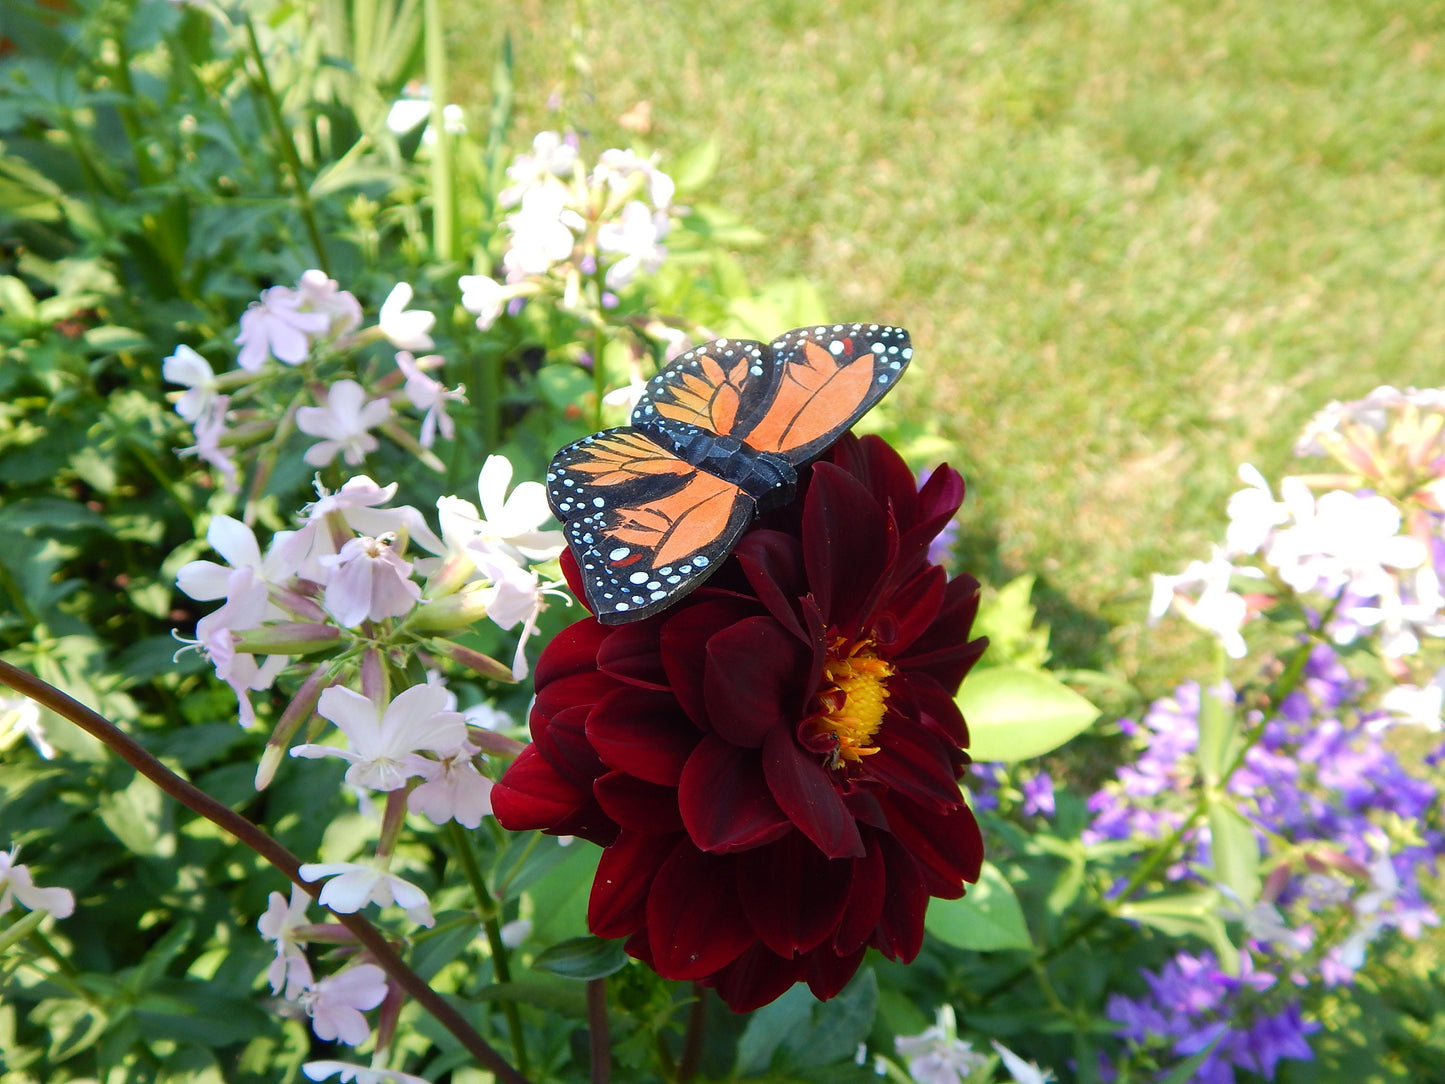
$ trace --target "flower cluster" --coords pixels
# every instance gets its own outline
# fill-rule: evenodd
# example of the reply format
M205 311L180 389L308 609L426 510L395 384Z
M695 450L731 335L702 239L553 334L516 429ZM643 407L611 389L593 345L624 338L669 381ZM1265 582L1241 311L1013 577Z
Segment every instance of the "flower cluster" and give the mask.
M1384 713L1358 707L1363 684L1349 675L1330 646L1314 649L1301 687L1285 698L1277 714L1259 723L1259 736L1225 786L1239 810L1247 811L1271 868L1260 900L1228 909L1243 924L1245 973L1265 986L1287 976L1291 988L1348 984L1365 961L1367 945L1390 928L1412 939L1440 920L1426 900L1425 883L1445 852L1445 831L1440 830L1441 796L1435 785L1406 767L1383 740ZM1201 689L1189 684L1153 705L1140 725L1124 719L1121 727L1137 741L1138 757L1088 803L1094 817L1084 840L1157 840L1182 825L1195 778ZM1127 1040L1141 1044L1143 1033L1173 1041L1180 1056L1197 1051L1220 1035L1219 1058L1260 1071L1267 1058L1246 1053L1276 1040L1291 1058L1308 1056L1297 1006L1257 1016L1249 1004L1226 998L1162 1000L1161 991L1179 992L1186 978L1214 991L1213 966L1182 958L1151 982L1154 1000L1136 1004L1121 998L1113 1015ZM1191 853L1166 873L1173 880L1199 879L1210 863L1208 832L1190 832ZM1234 694L1223 688L1210 694L1231 701ZM1173 1004L1180 1010L1171 1016L1163 1007Z
M1344 471L1284 479L1277 499L1263 475L1246 463L1239 472L1247 487L1230 498L1227 543L1207 562L1195 562L1181 576L1156 576L1151 615L1155 620L1172 607L1199 626L1218 635L1232 657L1243 657L1245 649L1240 630L1248 618L1281 598L1296 597L1315 610L1328 613L1328 632L1339 645L1374 636L1387 659L1402 659L1419 651L1422 637L1445 637L1445 594L1440 586L1445 567L1445 441L1445 393L1381 388L1362 401L1333 404L1311 422L1297 448L1300 455L1332 455ZM1232 584L1243 578L1256 583L1242 594Z
M1211 952L1196 956L1181 952L1155 973L1143 973L1150 994L1140 1000L1113 993L1107 1002L1106 1013L1134 1053L1183 1059L1210 1050L1189 1080L1202 1084L1234 1084L1236 1067L1273 1081L1279 1061L1286 1059L1311 1060L1313 1055L1306 1036L1320 1029L1320 1023L1303 1019L1298 998L1289 993L1279 994L1276 977L1255 970L1250 953L1241 951L1239 971L1233 975L1221 968ZM1103 1065L1105 1080L1117 1080L1117 1073Z
M305 508L299 529L276 533L263 553L252 528L226 515L213 518L206 538L227 563L194 561L179 569L177 584L190 598L224 603L198 621L193 645L210 659L218 676L237 693L243 726L255 721L250 693L268 689L293 657L326 651L342 661L313 669L318 680L303 708L286 717L290 731L305 721L322 689L356 668L346 660L380 644L403 644L437 658L448 658L492 678L519 680L527 671L525 648L550 587L528 563L554 558L563 546L560 532L538 530L549 514L540 484L526 481L507 494L513 468L503 456L488 457L478 481L481 509L457 497L439 500L441 533L434 533L416 508L389 505L397 486L380 486L364 475L353 478L334 494L321 490L319 499ZM485 617L504 629L521 628L515 656L510 668L442 637ZM408 550L413 543L430 556L412 561Z
M674 182L659 169L656 156L643 157L631 150L615 148L603 151L590 171L582 164L575 138L548 131L536 135L530 153L519 154L506 171L510 183L499 195L499 203L510 211L502 224L507 244L500 258L500 278L487 273L461 277L462 306L477 316L477 327L486 329L510 306L520 306L530 297L558 295L565 309L579 309L587 282L599 284L602 292L594 301L605 309L616 304L615 295L642 273L656 273L668 254L664 242L672 225Z
M928 897L957 898L979 873L983 847L977 824L958 791L968 734L952 696L986 644L968 637L977 608L977 581L947 574L927 560L928 546L959 507L964 490L957 472L941 467L920 490L899 456L877 438L845 438L801 480L804 496L761 520L709 583L660 615L612 627L587 618L560 633L538 661L531 725L533 740L492 791L496 817L505 827L581 836L605 847L592 892L587 921L598 936L627 938L626 949L665 977L710 984L734 1010L755 1009L800 980L825 999L842 989L871 945L892 959L910 960L919 952Z
M414 351L432 350L433 313L408 308L414 292L408 283L398 283L381 306L376 325L362 329L363 311L357 298L317 270L307 270L294 288L282 285L268 287L240 318L238 369L218 376L208 360L190 346L182 345L163 361L164 379L187 389L176 396L176 411L192 426L195 443L179 454L198 457L218 473L224 489L239 493L241 470L235 459L237 451L260 446L262 455L275 455L270 440L288 424L253 400L278 377L271 362L303 370L299 395L312 401L287 413L298 431L316 439L304 454L308 464L324 468L338 457L355 467L379 447L378 430L434 467L440 464L428 451L438 435L449 439L455 430L446 405L465 401L465 388L448 388L429 374L444 363L439 355L414 356ZM348 357L371 343L385 340L394 349L395 369L385 365L321 380L323 364ZM400 426L395 409L405 403L423 414L418 437Z

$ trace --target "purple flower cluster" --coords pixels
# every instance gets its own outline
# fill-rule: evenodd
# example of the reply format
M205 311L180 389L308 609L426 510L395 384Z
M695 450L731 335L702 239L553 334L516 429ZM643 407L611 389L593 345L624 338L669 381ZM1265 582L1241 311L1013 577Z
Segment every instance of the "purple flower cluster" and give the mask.
M1251 953L1242 950L1238 975L1225 973L1211 952L1195 956L1181 952L1155 973L1143 972L1150 996L1136 1000L1115 993L1106 1005L1106 1015L1119 1026L1117 1032L1134 1050L1169 1059L1185 1059L1213 1047L1191 1079L1194 1084L1233 1084L1237 1067L1273 1080L1279 1060L1312 1060L1312 1052L1305 1037L1321 1025L1304 1020L1298 999L1289 999L1282 1007L1266 1008L1277 979L1256 969ZM1238 1022L1241 1005L1257 1007L1247 1027ZM1108 1081L1118 1077L1108 1065L1101 1066Z
M1269 876L1262 901L1242 917L1247 938L1240 977L1222 976L1212 957L1179 955L1156 975L1144 973L1152 995L1142 1000L1114 997L1108 1008L1120 1036L1137 1049L1185 1057L1218 1043L1195 1081L1232 1081L1234 1066L1271 1076L1279 1058L1310 1056L1298 1002L1231 996L1247 988L1261 992L1286 975L1295 988L1351 982L1371 940L1390 927L1411 938L1440 921L1422 894L1421 879L1445 852L1440 792L1435 785L1408 770L1383 740L1386 716L1358 707L1366 686L1348 672L1333 649L1322 645L1311 653L1300 685L1265 723L1226 786L1239 811L1255 824ZM1155 842L1179 826L1195 799L1200 687L1190 684L1152 705L1141 724L1122 719L1121 726L1140 746L1139 757L1088 802L1093 819L1084 837L1088 843L1128 839ZM1211 866L1208 829L1191 830L1187 855L1166 872L1169 880L1205 879ZM1404 846L1391 842L1385 828L1402 820L1411 822L1414 835ZM1288 840L1291 853L1271 862L1272 840Z

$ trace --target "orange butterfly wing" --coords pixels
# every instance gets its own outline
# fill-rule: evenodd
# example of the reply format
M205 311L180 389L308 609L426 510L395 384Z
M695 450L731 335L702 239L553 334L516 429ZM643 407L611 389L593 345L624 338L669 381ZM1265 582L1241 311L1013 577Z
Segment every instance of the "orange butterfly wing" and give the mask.
M654 443L638 430L620 427L582 439L558 453L547 476L548 497L578 560L589 605L600 622L618 623L648 616L702 583L719 566L755 513L755 502L737 486L692 466Z

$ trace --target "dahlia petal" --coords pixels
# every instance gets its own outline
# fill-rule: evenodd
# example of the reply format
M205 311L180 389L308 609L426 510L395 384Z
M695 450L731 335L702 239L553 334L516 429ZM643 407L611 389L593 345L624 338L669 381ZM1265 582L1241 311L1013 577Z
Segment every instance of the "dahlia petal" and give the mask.
M906 683L901 683L911 702L910 708L912 716L918 718L924 727L940 735L955 748L962 749L967 747L969 743L967 727L961 712L952 696L929 674L908 672Z
M943 569L937 566L930 566L890 592L873 615L871 626L873 638L882 654L891 657L904 653L931 625L938 615L944 599L947 577Z
M887 890L884 895L882 916L869 942L888 958L907 963L915 958L921 947L924 930L924 920L929 898L929 894L917 864L907 851L894 838L884 835L879 837L886 873Z
M534 740L539 740L553 716L565 710L594 705L617 687L617 681L594 671L574 674L547 684L537 683L537 695L530 712L529 725Z
M546 829L587 802L588 794L561 777L541 756L535 745L528 745L521 753L492 790L493 811L499 823L511 831Z
M827 1000L837 995L850 981L861 963L866 952L866 945L849 954L840 956L826 945L815 950L807 956L806 980L813 995L820 1000Z
M961 802L951 810L941 811L910 801L898 794L890 794L884 802L893 836L916 863L929 894L943 898L956 898L963 893L963 882L974 883L978 879L984 851L981 832L973 813Z
M541 732L535 733L533 745L548 764L561 776L577 788L590 794L593 780L607 770L586 737L585 727L592 708L584 704L560 711Z
M885 895L888 888L885 864L879 839L881 833L869 831L867 835L867 848L864 857L851 862L851 881L847 896L846 907L833 938L833 948L839 955L847 956L865 947L882 917Z
M968 636L978 609L978 581L967 575L959 575L947 584L943 605L927 631L894 660L910 670L919 670L929 673L947 690L956 690L987 646L987 639L983 637L969 641Z
M796 636L806 641L808 636L797 614L796 601L809 592L799 540L779 530L755 529L744 536L734 552L752 588L774 618Z
M874 590L880 585L891 556L893 537L888 514L860 481L832 464L822 461L814 466L803 512L802 542L808 581L819 606L832 628L851 639L858 634Z
M764 773L771 793L790 820L830 858L860 857L865 853L857 825L822 765L799 747L791 730L779 728L771 732L764 743L762 759Z
M623 937L636 932L645 932L647 898L658 871L682 837L680 833L656 834L623 830L602 854L590 894L587 920L589 929L597 936L607 938Z
M597 657L600 648L608 638L608 629L596 621L580 620L558 632L537 662L534 675L535 688L542 690L556 681L573 674L594 672L597 668Z
M724 1002L736 1013L747 1012L772 1002L803 977L806 961L787 959L779 956L760 944L756 944L716 975L704 981L714 987Z
M890 506L901 527L906 528L917 522L920 516L918 489L913 473L900 455L877 435L867 435L842 448L833 461L853 475L871 492L878 496L880 505Z
M863 768L871 778L886 785L889 789L940 807L951 807L961 803L954 758L956 751L939 736L896 716L890 716L885 722L875 754L867 758Z
M843 859L827 859L798 832L791 832L775 842L740 853L737 863L739 891L745 913L755 933L770 950L788 958L818 947L833 933L847 904L853 863Z
M592 708L586 723L587 741L607 767L622 771L652 783L675 787L689 756L703 735L681 710L675 698L664 692L622 687L607 694Z
M660 622L646 620L619 626L597 646L594 654L596 668L631 685L646 688L664 690L668 688L668 680L659 652Z
M792 824L772 796L757 751L741 748L710 734L698 744L683 771L676 798L683 822L693 843L703 851L723 853L758 846L788 831Z
M799 679L806 674L811 660L804 646L770 617L755 617L736 622L707 640L703 687L712 727L719 736L736 745L759 748L769 732L801 717L814 690Z
M594 784L593 793L604 812L625 831L629 830L653 833L679 831L684 827L678 806L677 788L650 783L619 771L614 771L599 777Z
M667 979L702 979L733 961L755 941L738 899L732 859L704 855L685 838L678 843L657 874L648 897L646 914L649 943L656 971Z
M667 614L662 624L659 643L664 669L674 694L689 716L701 726L710 727L709 715L704 694L704 667L698 665L698 660L705 658L706 644L710 637L735 622L758 614L757 604L731 597L708 598Z

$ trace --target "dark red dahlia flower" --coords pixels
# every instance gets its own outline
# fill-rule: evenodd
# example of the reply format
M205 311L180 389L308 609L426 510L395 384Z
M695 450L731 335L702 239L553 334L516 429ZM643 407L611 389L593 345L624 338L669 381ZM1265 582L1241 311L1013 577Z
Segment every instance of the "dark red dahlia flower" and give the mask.
M492 791L493 809L504 827L582 836L605 847L590 897L588 924L599 937L627 937L626 950L664 976L709 984L737 1012L764 1005L801 980L822 1000L834 996L855 972L868 945L907 963L919 952L928 897L956 898L980 873L982 837L956 783L966 763L967 729L952 697L987 643L968 639L977 608L978 582L966 575L951 580L927 559L928 546L962 504L963 480L949 467L938 468L920 490L900 457L879 438L845 436L800 482L802 497L760 521L709 583L659 615L617 627L586 619L565 629L540 655L530 722L533 740ZM564 553L563 565L579 597L575 566Z

